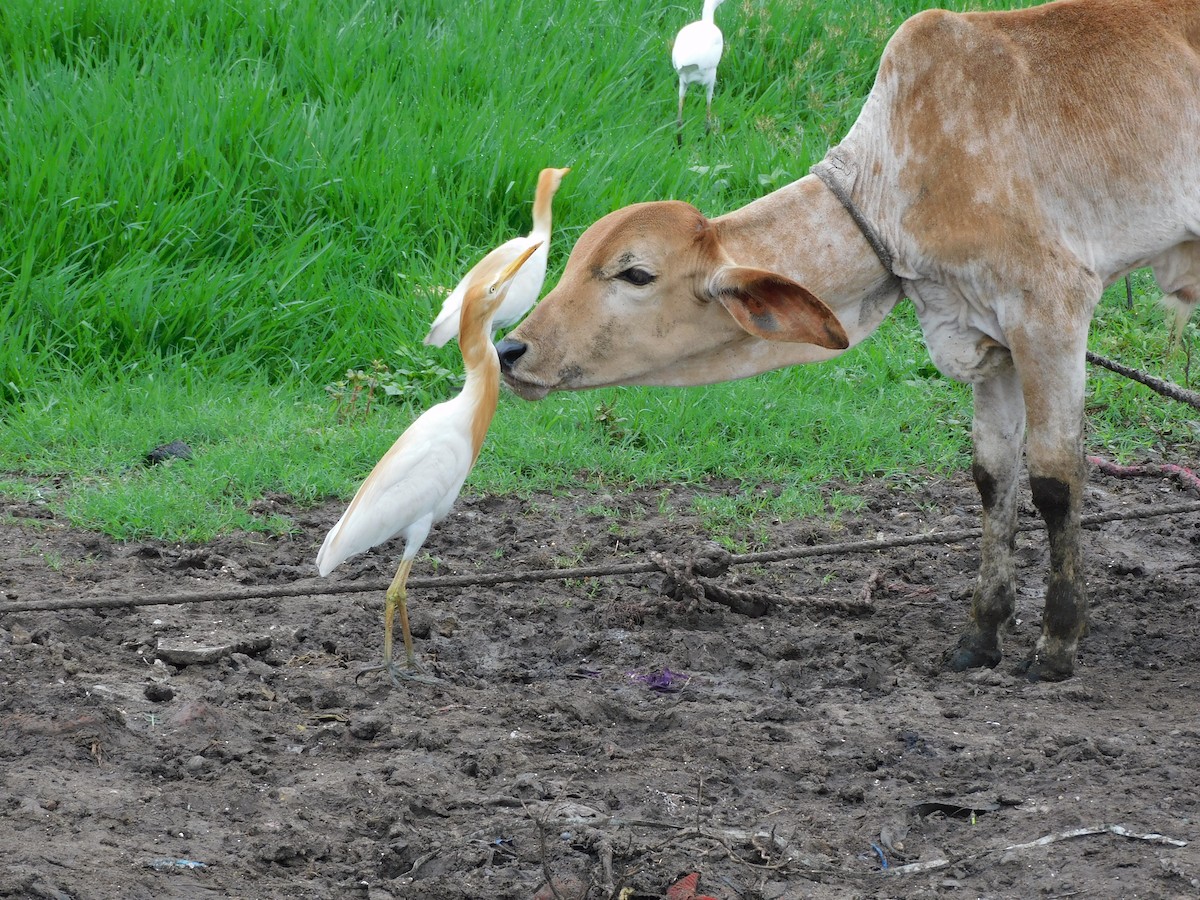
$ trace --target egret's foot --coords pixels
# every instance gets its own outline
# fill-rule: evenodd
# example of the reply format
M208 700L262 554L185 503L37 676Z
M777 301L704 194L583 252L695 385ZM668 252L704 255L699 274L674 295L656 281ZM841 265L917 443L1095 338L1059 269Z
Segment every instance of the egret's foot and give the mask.
M1072 677L1074 661L1073 656L1059 657L1041 650L1035 649L1029 656L1018 664L1014 669L1014 674L1025 678L1033 684L1042 681L1051 682L1059 682Z
M376 672L386 672L393 685L400 688L402 681L430 684L444 684L442 680L430 675L426 675L414 665L410 667L401 667L394 662L389 663L382 663L362 668L355 674L356 685L363 675Z
M962 672L975 668L995 668L1001 661L1002 655L997 641L985 641L980 636L967 634L961 637L956 647L947 652L943 659L943 668L953 672Z

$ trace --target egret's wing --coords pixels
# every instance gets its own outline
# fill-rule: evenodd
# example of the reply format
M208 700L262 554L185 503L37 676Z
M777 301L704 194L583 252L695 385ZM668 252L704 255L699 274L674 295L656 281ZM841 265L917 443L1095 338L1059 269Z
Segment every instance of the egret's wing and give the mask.
M489 252L472 267L446 299L423 343L432 346L442 346L457 335L459 330L461 309L467 288L475 278L485 273L498 272L505 266L517 258L529 245L529 237L517 237L510 240Z
M544 283L548 260L549 237L530 237L514 239L512 243L519 241L523 244L514 255L514 259L536 240L541 240L541 245L523 265L515 277L502 303L493 320L493 331L513 325L522 319L537 302Z
M403 533L412 525L431 515L434 522L448 513L473 465L474 450L471 442L468 409L449 400L426 411L408 428L380 460L360 487L344 514L326 537L317 558L318 569L323 576L346 559Z

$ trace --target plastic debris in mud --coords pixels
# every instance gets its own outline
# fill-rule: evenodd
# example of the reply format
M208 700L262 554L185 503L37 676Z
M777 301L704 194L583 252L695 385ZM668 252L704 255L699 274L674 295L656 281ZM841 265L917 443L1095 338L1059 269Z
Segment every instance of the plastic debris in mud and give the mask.
M709 895L703 895L698 892L700 875L696 873L690 873L682 878L667 889L665 896L667 900L719 900Z
M675 672L665 667L661 670L643 673L635 672L629 672L629 677L634 681L644 684L654 691L664 693L671 693L680 691L690 682L691 676L683 673Z

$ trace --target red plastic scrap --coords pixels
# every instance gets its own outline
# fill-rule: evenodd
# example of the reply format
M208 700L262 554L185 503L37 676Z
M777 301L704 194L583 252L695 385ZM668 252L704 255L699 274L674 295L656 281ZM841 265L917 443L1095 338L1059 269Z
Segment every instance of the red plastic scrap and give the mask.
M709 895L698 894L699 873L690 873L682 878L666 890L666 900L719 900Z

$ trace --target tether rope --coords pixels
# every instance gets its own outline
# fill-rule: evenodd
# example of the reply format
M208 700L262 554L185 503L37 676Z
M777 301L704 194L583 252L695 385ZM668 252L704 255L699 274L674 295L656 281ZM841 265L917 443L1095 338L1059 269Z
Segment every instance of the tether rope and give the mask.
M663 572L673 579L679 571L703 575L718 574L729 566L771 563L806 558L873 551L929 544L950 544L981 537L983 529L977 527L799 547L733 555L712 546L692 559L677 557L673 560L656 553L658 560L557 569L546 569L472 575L412 577L407 584L411 588L451 588L606 577ZM280 586L203 591L162 596L41 599L0 603L0 614L33 611L53 611L73 609L98 609L365 593L385 593L391 579L351 583L328 583L312 580ZM1142 509L1088 515L1080 519L1085 528L1112 522L1200 512L1200 500ZM1018 524L1018 533L1043 529L1040 521Z

